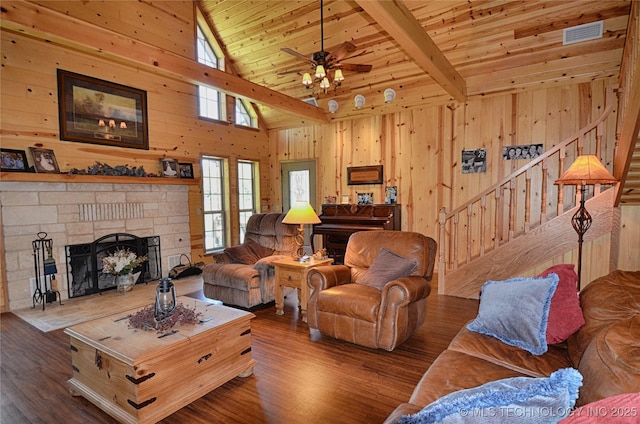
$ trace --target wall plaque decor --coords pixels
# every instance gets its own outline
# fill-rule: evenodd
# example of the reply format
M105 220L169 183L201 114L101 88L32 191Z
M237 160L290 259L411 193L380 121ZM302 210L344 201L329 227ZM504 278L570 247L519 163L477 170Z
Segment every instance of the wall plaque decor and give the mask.
M378 165L374 166L347 167L347 184L350 185L379 184L382 184L383 180L383 165Z
M149 150L146 92L141 90L110 82L89 77L58 69L57 71L58 85L60 138L63 140Z

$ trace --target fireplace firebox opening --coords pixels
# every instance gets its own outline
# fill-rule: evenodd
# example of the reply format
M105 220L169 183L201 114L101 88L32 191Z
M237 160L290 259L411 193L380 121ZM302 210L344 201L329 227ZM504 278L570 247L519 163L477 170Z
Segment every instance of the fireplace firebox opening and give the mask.
M136 284L159 279L162 275L160 243L160 236L140 237L125 233L114 233L102 237L91 243L71 245L65 246L67 270L68 292L69 298L78 297L110 290L116 288L115 276L102 273L103 263L102 259L119 249L127 249L139 256L147 255L149 259L133 272L141 272Z

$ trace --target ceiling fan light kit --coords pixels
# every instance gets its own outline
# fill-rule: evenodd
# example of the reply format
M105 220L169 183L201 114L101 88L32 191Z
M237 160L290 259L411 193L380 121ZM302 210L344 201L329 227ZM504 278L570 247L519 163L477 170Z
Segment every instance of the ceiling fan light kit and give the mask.
M311 65L311 71L303 73L302 80L302 84L307 88L313 88L314 83L318 82L320 87L326 93L332 82L335 88L339 87L345 79L343 71L362 72L370 72L373 66L366 64L361 64L341 63L342 59L347 59L347 55L354 52L357 48L353 43L346 41L336 47L330 52L324 50L323 9L323 1L320 0L320 14L321 46L320 51L313 53L309 58L289 48L282 48L281 50L298 58L307 62ZM333 80L329 81L331 77L330 70L333 74ZM363 52L355 56L359 56L365 53ZM300 72L298 71L286 71L289 72Z

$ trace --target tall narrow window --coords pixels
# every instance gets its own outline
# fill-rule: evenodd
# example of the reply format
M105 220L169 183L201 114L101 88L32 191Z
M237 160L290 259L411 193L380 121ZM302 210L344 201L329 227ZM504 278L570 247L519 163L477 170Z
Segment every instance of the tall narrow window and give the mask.
M258 211L257 203L256 174L257 163L249 161L238 161L238 182L239 204L240 243L243 243L246 232L246 225L249 219L249 217Z
M214 250L224 248L226 244L225 238L226 226L224 211L224 185L224 163L222 159L210 157L204 157L202 160L202 173L204 216L204 246L205 252L210 252Z
M258 128L258 116L253 106L247 99L235 98L235 113L231 115L232 111L227 109L227 107L233 107L227 105L226 95L213 88L199 85L198 88L199 110L199 116L206 118L217 120L221 120L234 119L236 125L254 128ZM197 16L196 37L197 41L196 46L196 54L198 62L221 71L225 71L225 59L224 52L209 26L208 22L198 7Z
M221 106L221 93L217 90L204 86L198 86L199 108L199 113L202 117L219 120L221 119L223 112ZM220 68L221 60L215 53L212 46L200 25L197 25L197 56L198 62L214 68Z

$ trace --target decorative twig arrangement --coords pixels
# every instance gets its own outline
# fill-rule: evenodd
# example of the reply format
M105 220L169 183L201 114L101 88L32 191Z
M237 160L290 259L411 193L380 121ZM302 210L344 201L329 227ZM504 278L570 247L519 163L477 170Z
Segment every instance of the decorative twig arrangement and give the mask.
M170 316L158 321L155 318L153 305L146 307L129 317L129 327L139 329L161 333L166 331L178 324L195 324L200 321L201 313L195 311L195 306L193 309L186 307L180 302Z
M85 170L81 169L73 168L69 171L69 174L74 175L97 175L120 176L150 177L158 177L158 175L154 173L148 173L145 171L143 166L137 167L131 167L128 165L120 165L112 166L105 163L96 162L94 165L90 166Z

